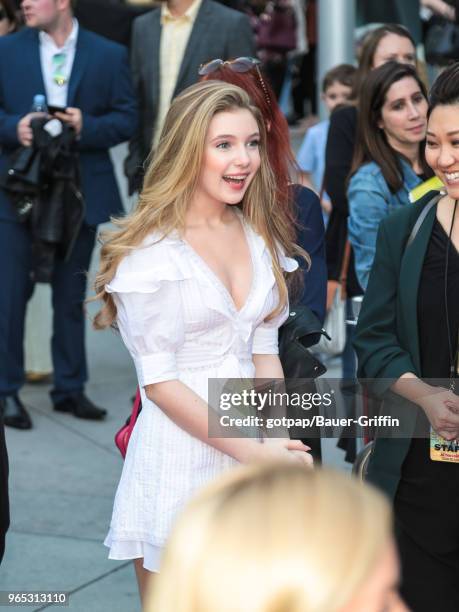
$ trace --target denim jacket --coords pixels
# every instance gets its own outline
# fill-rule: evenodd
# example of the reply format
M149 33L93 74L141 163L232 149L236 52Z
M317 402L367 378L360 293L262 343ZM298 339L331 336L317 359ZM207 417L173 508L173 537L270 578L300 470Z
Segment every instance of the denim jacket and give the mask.
M351 178L347 192L349 205L348 233L355 255L355 268L361 288L366 289L370 270L374 260L377 233L380 221L394 210L398 208L409 204L409 192L422 181L407 162L401 158L403 177L403 187L394 194L390 191L379 166L374 162L365 163Z

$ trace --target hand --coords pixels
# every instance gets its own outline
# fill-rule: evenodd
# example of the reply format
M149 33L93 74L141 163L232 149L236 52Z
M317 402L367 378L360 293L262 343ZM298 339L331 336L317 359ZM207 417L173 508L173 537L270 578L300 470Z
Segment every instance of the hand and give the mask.
M258 444L258 453L254 460L269 461L292 461L304 463L312 466L313 460L312 456L307 452L311 449L299 440L281 439L276 438L272 439L267 438L263 444Z
M66 123L72 127L75 131L76 135L79 136L81 132L83 123L82 113L80 109L72 107L65 108L65 112L56 112L55 117Z
M442 388L432 387L432 394L426 395L419 399L417 403L424 411L431 425L435 432L447 440L453 440L459 438L459 397L450 391Z
M18 139L21 145L26 146L31 146L33 142L33 134L31 126L31 120L35 118L41 117L45 117L48 115L46 113L38 112L33 112L26 115L18 122L17 127L17 133Z

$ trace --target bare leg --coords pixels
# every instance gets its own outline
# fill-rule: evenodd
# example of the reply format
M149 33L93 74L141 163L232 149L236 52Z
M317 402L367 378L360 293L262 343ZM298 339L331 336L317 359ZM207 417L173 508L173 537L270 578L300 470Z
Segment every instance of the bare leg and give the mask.
M138 585L142 609L145 603L145 598L147 591L151 586L155 573L151 572L147 570L143 567L143 558L137 558L139 559L134 559L134 563Z

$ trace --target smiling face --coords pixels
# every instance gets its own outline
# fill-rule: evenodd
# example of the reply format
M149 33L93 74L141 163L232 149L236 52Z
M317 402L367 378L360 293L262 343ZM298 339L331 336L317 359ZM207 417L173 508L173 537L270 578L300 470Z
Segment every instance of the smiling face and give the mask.
M413 45L409 39L393 33L388 33L380 40L373 57L373 62L372 69L391 61L395 61L416 66L416 51Z
M425 154L426 160L429 165L444 184L449 196L453 199L459 199L459 104L453 104L451 105L440 105L435 107L431 113L429 120L427 131L427 137Z
M408 145L421 142L425 137L427 122L426 118L428 105L419 85L413 77L406 77L390 85L386 95L384 104L381 110L381 117L378 123L378 127L384 130L387 140L391 147L397 150L403 149Z
M202 168L195 194L196 199L229 204L236 204L240 203L260 165L260 135L257 121L250 111L245 109L236 109L231 111L217 113L210 122L205 144Z

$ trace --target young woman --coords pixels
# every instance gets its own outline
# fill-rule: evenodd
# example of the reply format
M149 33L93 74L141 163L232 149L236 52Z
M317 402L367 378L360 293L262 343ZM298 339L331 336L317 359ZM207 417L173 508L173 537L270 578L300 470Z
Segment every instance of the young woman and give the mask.
M324 236L324 226L319 199L313 191L295 183L295 179L300 173L290 142L288 124L276 100L270 84L262 74L260 61L254 58L242 57L231 61L213 60L202 66L200 70L201 80L220 80L240 87L247 92L257 108L261 111L267 134L267 145L269 161L276 184L276 195L277 205L285 210L297 228L297 242L308 254L311 260L311 265L303 270L304 273L302 295L296 298L299 303L309 306L322 323L325 316L326 282L326 270Z
M348 222L349 239L354 250L356 271L360 287L366 288L370 269L373 262L377 232L381 219L397 208L409 204L409 191L432 174L424 159L424 143L427 124L427 93L423 84L413 67L395 62L389 62L370 72L360 97L357 136L350 182L347 194L350 212Z
M356 136L358 112L358 98L362 87L372 70L389 61L393 61L416 66L416 53L415 44L409 32L402 26L395 24L386 24L374 30L365 37L359 56L359 63L353 95L354 104L335 111L331 116L327 142L324 184L332 203L332 210L326 232L327 259L329 278L333 280L339 280L347 237L347 218L349 213L346 190L353 159ZM355 274L352 255L347 278L347 291L349 298L362 293ZM352 379L354 367L351 363L350 367L346 367Z
M106 542L112 559L135 559L141 593L149 572L158 571L160 554L174 517L196 489L236 462L249 462L273 456L307 462L311 461L302 442L283 440L262 444L256 439L211 438L208 434L207 409L208 379L219 378L283 377L277 353L277 330L288 315L287 287L283 272L293 272L298 266L292 255L307 255L291 241L293 232L283 210L276 205L273 177L267 159L264 122L244 90L217 81L192 85L172 102L157 150L147 170L139 204L133 213L117 222L119 230L107 238L102 250L100 270L95 287L104 304L94 323L100 328L116 323L136 366L143 408L132 434L116 498L111 526Z
M200 493L188 506L178 521L166 549L162 569L146 612L275 612L408 612L398 596L399 567L391 532L391 517L388 502L375 491L342 474L320 470L309 470L293 465L270 464L236 469L224 476Z
M410 608L418 612L447 609L459 601L459 443L450 441L459 439L459 400L457 396L459 312L457 306L459 295L459 152L459 64L455 64L441 74L432 87L427 131L426 160L443 183L446 191L434 198L429 194L415 204L400 209L381 221L373 266L358 323L354 342L359 361L359 377L374 379L375 392L381 394L385 403L404 403L397 415L402 418L404 438L394 439L377 438L369 466L369 479L387 492L394 500L397 535L402 564L402 592ZM389 388L398 395L383 393Z

